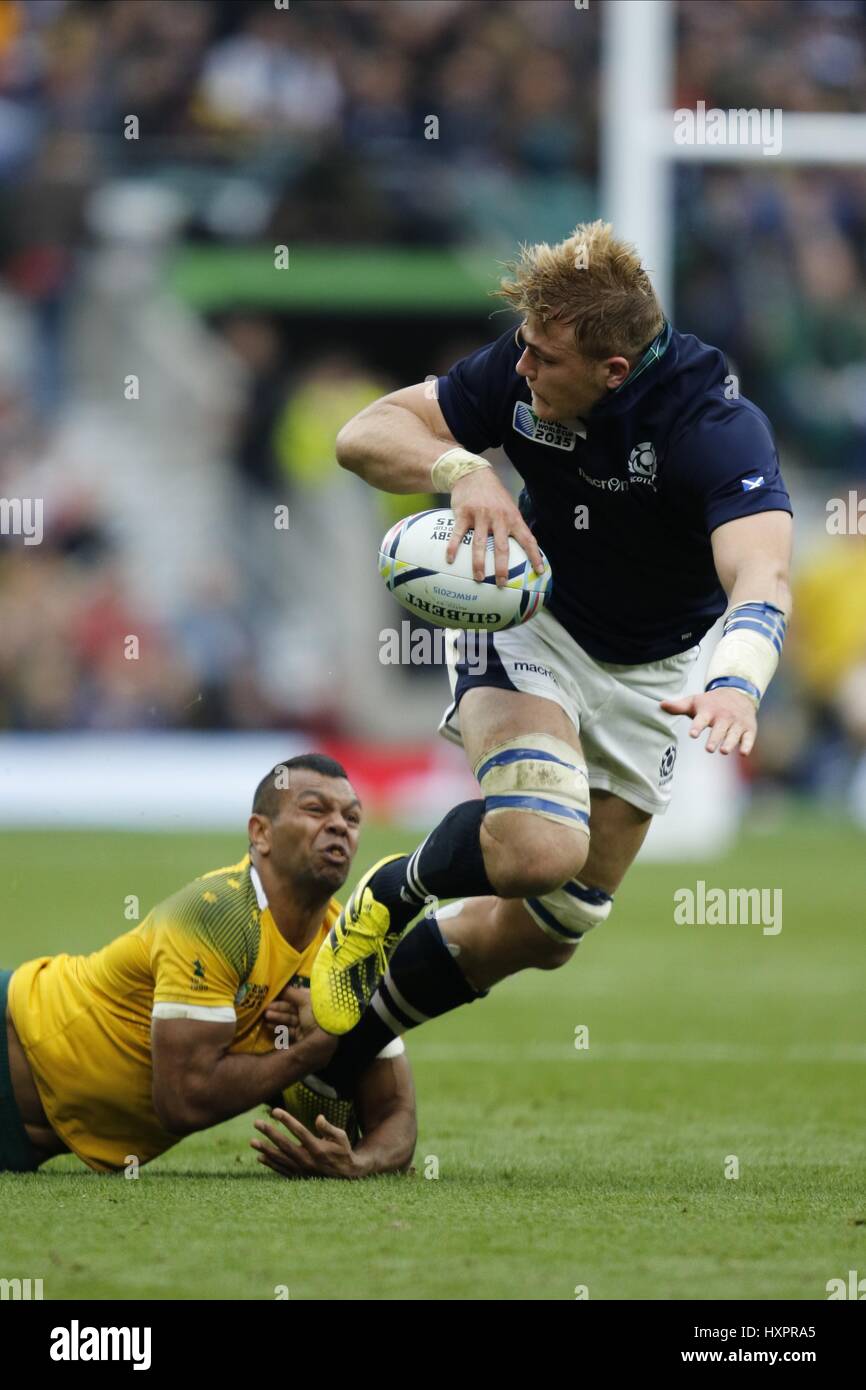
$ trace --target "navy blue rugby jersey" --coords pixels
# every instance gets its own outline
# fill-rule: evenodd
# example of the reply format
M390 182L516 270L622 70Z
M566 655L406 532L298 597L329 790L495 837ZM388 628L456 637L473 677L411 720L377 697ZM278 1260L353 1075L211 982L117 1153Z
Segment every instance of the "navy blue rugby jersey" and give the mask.
M792 511L768 419L750 400L725 398L726 361L720 351L666 325L625 381L589 412L582 424L540 422L530 407L530 388L514 369L521 354L512 330L456 363L438 382L438 402L453 436L472 453L500 445L525 483L519 507L551 563L554 583L549 609L578 643L597 660L634 665L664 659L696 644L728 605L714 566L710 535L721 523L768 510ZM588 508L588 526L577 529L582 518L581 507Z

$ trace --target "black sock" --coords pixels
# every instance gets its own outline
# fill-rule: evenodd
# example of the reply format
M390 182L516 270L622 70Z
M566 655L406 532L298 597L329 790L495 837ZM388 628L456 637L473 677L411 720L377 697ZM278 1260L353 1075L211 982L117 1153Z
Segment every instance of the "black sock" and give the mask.
M484 814L484 801L479 799L463 803L452 809L413 854L386 865L373 876L370 884L377 899L389 907L392 929L400 930L416 917L429 899L472 897L496 894L487 876L480 841L480 829Z
M486 995L487 991L478 992L468 984L441 931L435 918L424 917L404 938L395 949L387 972L357 1025L341 1038L333 1058L318 1074L319 1079L345 1097L353 1095L356 1080L383 1048L397 1036L435 1017L440 1016Z

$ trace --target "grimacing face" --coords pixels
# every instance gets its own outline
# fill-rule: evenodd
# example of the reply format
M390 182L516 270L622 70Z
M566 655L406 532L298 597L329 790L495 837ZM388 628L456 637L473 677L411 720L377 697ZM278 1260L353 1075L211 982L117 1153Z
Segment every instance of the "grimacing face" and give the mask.
M285 883L335 893L346 880L358 845L361 823L361 805L348 779L329 777L307 769L291 769L288 788L279 791L279 811L275 817L252 816L250 820L250 840L257 851L268 859L271 868Z
M630 368L626 357L612 357L602 360L589 358L578 352L574 342L574 324L551 319L544 323L536 315L528 314L516 332L516 342L524 348L515 370L527 381L532 393L532 409L540 420L557 421L586 416L593 406L626 378Z

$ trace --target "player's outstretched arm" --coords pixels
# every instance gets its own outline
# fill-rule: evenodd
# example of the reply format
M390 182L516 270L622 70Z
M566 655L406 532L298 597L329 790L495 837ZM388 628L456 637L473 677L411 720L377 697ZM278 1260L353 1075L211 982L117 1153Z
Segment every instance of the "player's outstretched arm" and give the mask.
M417 1138L417 1119L411 1071L405 1056L375 1061L360 1078L355 1099L364 1135L353 1150L346 1132L329 1123L322 1114L317 1117L314 1134L287 1111L275 1107L271 1118L282 1126L263 1120L256 1120L256 1128L271 1144L254 1139L250 1145L258 1152L260 1161L282 1176L295 1177L310 1176L353 1179L379 1174L406 1171L411 1162Z
M152 1022L153 1104L160 1123L172 1134L183 1135L204 1129L268 1101L274 1095L327 1063L337 1046L334 1038L317 1029L293 1046L261 1054L231 1054L228 1050L235 1036L235 1023L156 1018Z
M705 691L660 703L666 711L691 717L690 737L696 738L709 728L706 751L727 754L739 750L744 757L751 752L757 734L757 709L778 664L791 607L789 580L792 542L792 517L785 511L768 511L730 521L716 528L711 537L715 566L730 601L722 636L710 662Z

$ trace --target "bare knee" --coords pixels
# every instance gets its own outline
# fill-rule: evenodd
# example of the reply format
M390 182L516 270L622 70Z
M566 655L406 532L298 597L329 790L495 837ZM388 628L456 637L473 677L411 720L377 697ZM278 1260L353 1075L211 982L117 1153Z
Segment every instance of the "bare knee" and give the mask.
M509 812L496 815L491 824L486 818L482 832L482 847L488 876L498 895L504 898L537 897L553 891L580 873L588 854L589 837L579 830L521 812Z
M477 990L489 989L501 980L522 970L532 968L552 970L566 963L574 953L574 946L556 941L543 932L527 913L525 905L518 901L488 897L469 899L445 909L436 916L441 930L467 981Z
M538 958L533 967L544 971L557 969L571 961L577 946L556 942L539 931L540 940L537 946Z

